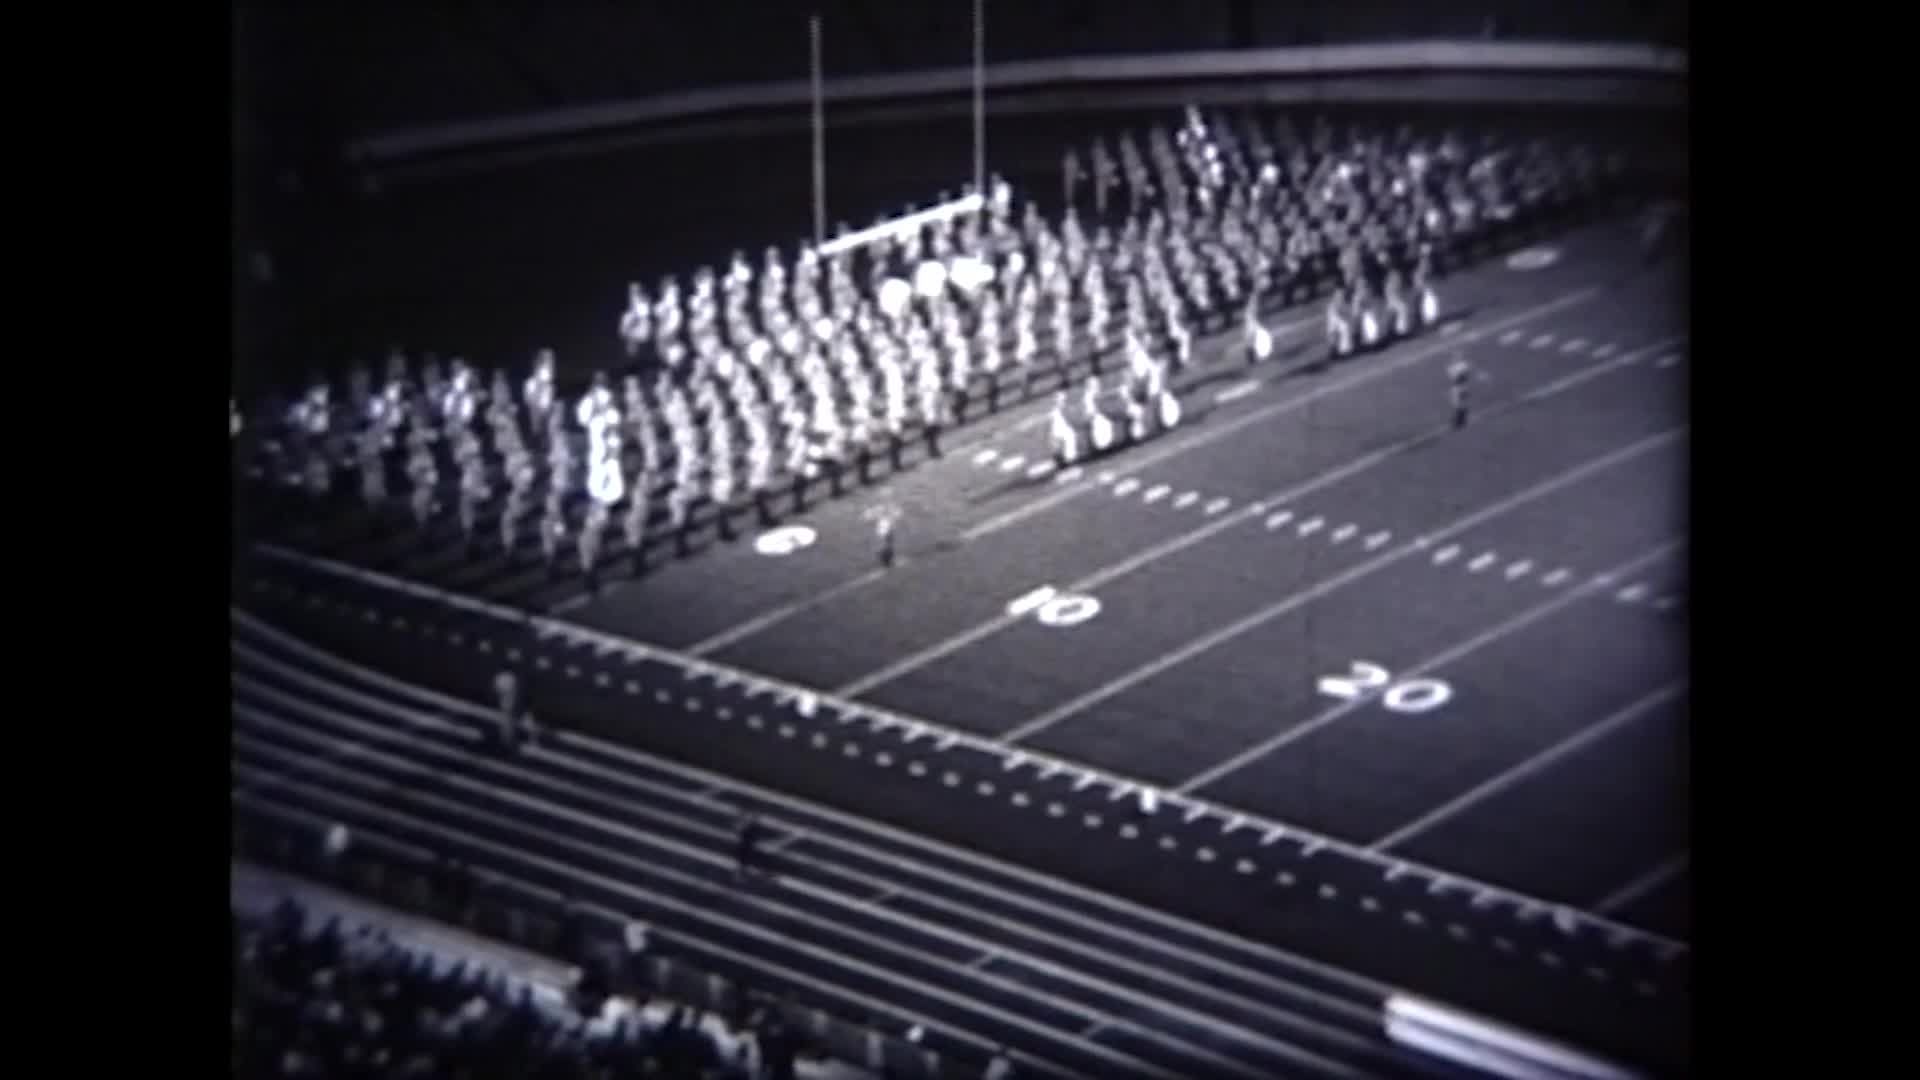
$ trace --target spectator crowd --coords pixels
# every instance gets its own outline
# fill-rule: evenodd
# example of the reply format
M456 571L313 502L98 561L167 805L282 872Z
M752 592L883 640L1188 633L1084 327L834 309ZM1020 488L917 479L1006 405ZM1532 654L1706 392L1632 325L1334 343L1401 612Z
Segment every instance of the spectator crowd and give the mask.
M433 955L400 946L379 932L348 933L336 919L317 926L290 900L264 919L232 913L232 1075L238 1078L444 1078L554 1080L640 1076L676 1080L756 1080L794 1077L798 1041L773 1015L762 1011L749 1017L752 1036L731 1039L730 1054L697 1023L699 1015L685 1005L662 1009L628 1005L631 986L618 1000L607 995L613 987L591 974L570 1003L541 1001L530 985L498 972L451 965Z

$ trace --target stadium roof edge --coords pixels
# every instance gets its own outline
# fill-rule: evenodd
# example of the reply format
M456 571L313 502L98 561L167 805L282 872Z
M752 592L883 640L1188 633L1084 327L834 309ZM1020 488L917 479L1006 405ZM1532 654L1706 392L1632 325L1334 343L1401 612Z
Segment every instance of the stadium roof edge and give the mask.
M996 97L1064 88L1258 80L1316 87L1364 76L1378 82L1470 74L1495 85L1504 78L1683 80L1689 68L1686 52L1648 44L1622 43L1492 42L1475 40L1416 42L1046 59L988 65L984 85ZM367 168L397 167L409 161L563 139L590 137L640 127L687 123L748 111L805 110L811 101L809 81L802 79L701 89L373 134L345 146L347 162ZM825 87L826 102L835 110L970 93L973 71L961 67L830 79Z

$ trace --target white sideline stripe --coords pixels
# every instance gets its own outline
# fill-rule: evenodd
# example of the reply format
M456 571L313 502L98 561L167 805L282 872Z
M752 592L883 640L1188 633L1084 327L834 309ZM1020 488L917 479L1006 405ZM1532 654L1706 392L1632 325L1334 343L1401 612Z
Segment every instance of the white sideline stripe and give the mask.
M1233 622L1058 707L1033 718L1001 736L1003 742L1013 743L1213 648L1226 641L1354 581L1388 567L1419 550L1414 544L1402 544ZM1526 503L1545 496L1628 459L1671 442L1686 430L1682 427L1641 440L1541 482L1468 515L1431 534L1436 538L1464 531ZM1175 790L1184 795L1194 789L1191 781ZM1076 586L1076 591L1085 591L1085 586Z
M1262 384L1257 380L1250 380L1221 391L1215 395L1214 401L1219 404L1225 404L1247 396L1259 390Z
M1683 680L1647 695L1595 724L1582 729L1542 752L1494 776L1368 845L1369 851L1382 852L1404 843L1445 819L1535 774L1557 761L1636 719L1685 690L1687 683Z
M1627 905L1685 870L1691 856L1687 853L1683 853L1668 860L1598 901L1594 906L1594 911L1605 916Z
M1363 698L1337 706L1295 727L1271 737L1190 778L1174 789L1178 794L1188 794L1259 758L1372 703ZM1423 675L1437 666L1450 662L1500 638L1526 627L1593 593L1591 586L1566 591L1399 674L1402 679ZM1685 542L1677 539L1625 565L1636 567L1665 557Z
M1142 455L1132 463L1139 469L1212 443L1276 415L1304 407L1324 397L1379 379L1457 347L1451 341L1416 349L1381 366L1359 371L1348 377L1317 388L1301 396L1263 406L1216 427L1200 430L1190 437L1166 445ZM1024 505L961 533L961 539L970 541L995 532L1086 493L1086 488L1069 485L1051 496ZM1540 317L1584 301L1602 292L1599 287L1587 287L1515 313L1476 332L1481 338L1503 327Z

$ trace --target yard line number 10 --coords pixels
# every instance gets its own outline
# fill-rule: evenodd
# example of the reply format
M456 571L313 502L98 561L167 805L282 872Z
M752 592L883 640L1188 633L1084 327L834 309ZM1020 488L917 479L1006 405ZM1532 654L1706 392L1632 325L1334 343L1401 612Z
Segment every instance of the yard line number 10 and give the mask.
M1322 694L1349 701L1359 701L1385 689L1380 698L1382 704L1390 711L1405 714L1425 713L1446 704L1452 698L1452 688L1446 683L1437 679L1417 678L1396 681L1385 668L1367 661L1353 661L1350 665L1350 674L1345 676L1324 676L1318 682L1318 689Z

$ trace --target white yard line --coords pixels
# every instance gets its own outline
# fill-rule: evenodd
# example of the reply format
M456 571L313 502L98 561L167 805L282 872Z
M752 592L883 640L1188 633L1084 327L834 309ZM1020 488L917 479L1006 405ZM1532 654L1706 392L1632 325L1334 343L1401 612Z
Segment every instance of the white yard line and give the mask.
M1396 547L1263 608L1100 687L1025 722L1001 737L1006 743L1020 740L1088 707L1113 696L1218 645L1343 586L1384 569L1424 549L1425 544L1419 539ZM1427 543L1444 539L1573 484L1607 468L1668 444L1685 432L1682 427L1637 442L1566 471L1458 519L1422 539ZM1073 591L1088 592L1085 584L1073 586Z
M1687 688L1683 681L1648 694L1595 724L1584 728L1536 755L1521 762L1433 809L1370 844L1369 850L1381 852L1402 844L1442 821L1524 780L1557 761L1637 719L1651 709L1666 702Z
M1300 725L1271 737L1185 780L1173 790L1181 794L1188 794L1363 707L1372 704L1370 699L1362 698L1330 709ZM1419 676L1543 619L1581 598L1594 595L1591 586L1567 591L1398 674L1403 679ZM1680 547L1682 542L1675 541L1630 562L1625 566L1636 567L1665 557Z

